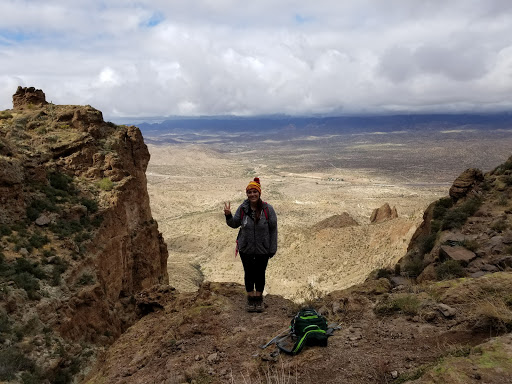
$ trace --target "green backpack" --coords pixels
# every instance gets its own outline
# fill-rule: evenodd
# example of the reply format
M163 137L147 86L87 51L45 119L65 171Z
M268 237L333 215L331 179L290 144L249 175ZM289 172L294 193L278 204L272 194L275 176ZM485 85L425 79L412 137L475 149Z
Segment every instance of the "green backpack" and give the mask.
M285 344L284 339L277 342L276 343L279 349L287 353L294 355L300 352L305 345L312 346L327 346L327 341L332 332L328 332L327 318L317 313L315 309L301 309L291 321L290 330L290 334L295 343L291 348Z

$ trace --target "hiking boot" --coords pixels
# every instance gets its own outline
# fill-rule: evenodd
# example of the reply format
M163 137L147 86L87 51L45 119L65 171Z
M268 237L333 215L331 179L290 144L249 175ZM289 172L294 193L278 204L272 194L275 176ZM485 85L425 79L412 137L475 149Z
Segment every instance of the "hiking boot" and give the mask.
M248 312L256 312L255 298L251 296L249 296L247 297L246 310Z
M263 297L259 296L261 297L255 297L255 306L254 304L255 310L256 312L260 313L264 311Z

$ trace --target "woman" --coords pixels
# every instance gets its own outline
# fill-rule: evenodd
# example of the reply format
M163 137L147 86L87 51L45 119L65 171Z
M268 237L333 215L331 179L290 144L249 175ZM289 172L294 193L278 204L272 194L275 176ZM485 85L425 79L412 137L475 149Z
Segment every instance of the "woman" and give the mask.
M233 216L230 209L230 202L224 204L224 212L227 224L233 228L241 227L237 239L237 253L239 250L244 270L244 280L247 293L247 311L252 312L263 312L263 294L265 283L265 273L268 260L274 256L277 250L277 218L273 206L261 200L261 187L259 178L255 178L246 188L247 199L240 205Z

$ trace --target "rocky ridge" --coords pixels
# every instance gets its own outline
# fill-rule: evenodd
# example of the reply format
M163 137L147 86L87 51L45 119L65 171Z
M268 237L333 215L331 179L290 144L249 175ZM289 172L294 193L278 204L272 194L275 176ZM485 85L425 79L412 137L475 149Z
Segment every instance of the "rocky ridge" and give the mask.
M85 372L100 351L110 344L137 320L136 299L137 293L156 284L168 284L167 265L167 248L150 211L145 172L149 159L149 153L138 128L117 125L104 121L101 112L90 106L55 105L47 102L41 89L19 87L13 97L14 108L0 113L0 306L1 380L21 382L70 382Z
M424 221L417 231L407 253L393 270L383 269L374 271L364 283L325 295L312 291L306 296L304 306L313 306L341 327L329 340L328 348L310 347L294 357L280 354L273 345L265 349L259 348L286 328L300 305L275 295L266 295L267 310L262 314L250 314L243 311L245 296L243 286L227 283L204 283L198 292L183 294L166 287L156 288L145 293L151 312L119 338L88 379L86 383L226 383L247 382L266 383L289 382L354 383L504 383L512 380L512 275L508 261L512 253L509 237L511 227L512 163L511 159L485 175L475 171L463 172L462 179L474 174L475 179L455 182L457 196L448 196L433 203L425 212Z

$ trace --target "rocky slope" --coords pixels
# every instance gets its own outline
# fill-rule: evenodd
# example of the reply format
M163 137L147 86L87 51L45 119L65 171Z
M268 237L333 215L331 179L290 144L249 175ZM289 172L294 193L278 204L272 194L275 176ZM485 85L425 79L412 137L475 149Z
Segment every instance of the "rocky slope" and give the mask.
M198 292L182 294L166 286L145 293L145 307L151 311L118 339L85 382L90 383L287 383L298 382L313 383L503 383L512 381L512 275L508 261L512 255L510 243L512 194L512 157L503 164L485 175L476 170L467 170L455 181L449 196L432 204L426 212L423 223L416 233L407 253L393 270L382 269L374 271L364 283L323 296L311 291L304 305L313 306L342 327L330 338L328 348L310 347L294 357L278 354L274 345L263 350L259 347L287 328L299 305L278 296L266 295L266 312L259 314L246 313L243 309L245 295L242 285L226 283L204 283Z
M135 302L137 293L156 284L167 284L167 248L150 211L145 172L149 159L149 153L138 128L117 125L103 121L101 112L89 106L54 105L46 102L44 93L40 90L19 87L13 98L13 109L0 112L0 342L0 380L31 382L71 382L73 377L84 372L102 348L109 345L138 318Z

